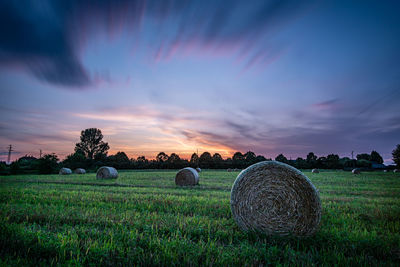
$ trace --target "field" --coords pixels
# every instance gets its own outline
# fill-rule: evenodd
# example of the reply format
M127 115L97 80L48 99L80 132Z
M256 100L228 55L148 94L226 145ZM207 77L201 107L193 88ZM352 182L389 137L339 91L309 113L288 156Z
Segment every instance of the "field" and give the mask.
M305 172L320 192L323 208L322 221L319 230L315 236L307 238L288 237L284 238L266 236L242 232L236 225L230 210L230 190L238 172L206 170L201 173L199 186L191 188L179 188L174 185L175 171L121 171L118 180L98 181L94 174L61 176L57 175L28 175L0 177L0 265L16 266L21 265L107 265L111 266L128 265L166 266L181 265L224 265L228 266L291 265L375 265L400 266L400 174L377 172L365 173L355 176L348 172L323 172L316 174Z

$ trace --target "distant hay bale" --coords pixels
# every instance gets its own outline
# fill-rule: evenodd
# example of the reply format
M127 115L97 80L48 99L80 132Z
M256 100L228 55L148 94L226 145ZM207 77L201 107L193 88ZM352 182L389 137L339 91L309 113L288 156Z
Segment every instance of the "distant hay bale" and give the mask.
M99 168L97 172L96 177L98 179L114 179L118 178L118 173L116 169L112 167L102 166L104 167Z
M175 181L176 185L183 186L197 185L199 182L199 176L198 172L194 169L190 167L185 167L187 168L182 169L176 174Z
M383 170L384 173L387 173L389 171L387 170Z
M228 167L227 172L232 172L233 170L229 168Z
M240 169L236 168L232 171L238 172L236 171L240 171Z
M67 168L61 168L59 172L60 175L67 175L72 174L72 173L71 169Z
M231 192L231 210L234 218L241 229L247 231L255 231L273 235L285 235L292 234L298 236L308 236L315 233L321 220L321 203L318 191L307 177L300 171L286 164L275 161L264 161L252 165L239 174L234 183Z
M317 169L312 169L312 171L310 172L315 173L319 173L319 170Z
M393 172L396 173L400 172L400 170L398 169L394 169Z
M202 170L200 169L202 168L197 167L196 170L199 174Z
M85 169L82 168L78 168L74 170L74 173L77 174L86 174L86 173Z
M361 174L361 170L357 168L355 169L353 169L352 172L354 174Z

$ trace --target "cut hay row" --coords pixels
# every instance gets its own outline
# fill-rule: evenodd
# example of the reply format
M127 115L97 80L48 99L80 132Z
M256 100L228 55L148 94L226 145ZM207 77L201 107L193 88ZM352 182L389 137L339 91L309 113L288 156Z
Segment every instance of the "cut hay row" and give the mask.
M246 231L255 231L273 235L287 235L291 234L301 236L308 236L313 234L317 230L321 217L321 203L318 191L307 177L300 171L286 164L275 161L265 161L250 166L239 174L235 181L231 191L231 209L233 216L240 228Z

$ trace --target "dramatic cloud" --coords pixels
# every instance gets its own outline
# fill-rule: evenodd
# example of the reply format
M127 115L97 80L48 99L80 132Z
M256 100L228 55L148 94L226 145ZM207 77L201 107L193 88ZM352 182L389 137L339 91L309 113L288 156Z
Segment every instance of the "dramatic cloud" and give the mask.
M184 1L180 0L158 1L114 1L110 0L98 1L38 1L0 1L0 61L2 66L21 68L31 73L37 78L48 83L74 88L84 88L96 81L94 75L83 65L80 52L86 41L97 32L104 32L110 35L117 35L122 28L134 37L142 28L153 27L153 36L148 40L154 48L155 58L168 57L178 49L182 51L192 46L216 49L222 46L237 46L244 51L254 46L255 41L260 40L282 21L299 12L300 6L297 1L253 1L251 5L242 1ZM247 65L271 60L273 56L265 47L249 57Z
M110 153L124 151L131 157L142 155L152 158L160 151L189 157L194 151L216 153L228 158L236 151L252 151L272 158L282 152L289 158L304 157L310 150L322 156L333 152L348 157L351 152L368 153L375 149L388 161L391 151L400 141L400 89L400 34L399 3L368 1L362 3L330 1L278 1L200 0L132 1L128 0L36 1L17 1L0 1L0 153L11 143L20 153L38 155L40 148L45 152L55 152L62 158L71 153L82 129L93 127L100 128L111 148ZM70 90L53 90L62 87Z

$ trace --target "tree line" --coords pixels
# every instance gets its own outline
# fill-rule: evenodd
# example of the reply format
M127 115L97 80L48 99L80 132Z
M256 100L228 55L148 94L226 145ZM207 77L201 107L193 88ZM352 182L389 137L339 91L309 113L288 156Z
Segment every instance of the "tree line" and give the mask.
M204 152L200 155L193 153L189 159L182 159L178 154L174 153L168 154L164 152L158 153L155 159L148 159L144 156L130 159L125 152L118 152L114 155L108 155L109 145L103 141L103 136L100 129L92 128L81 131L80 142L75 145L75 151L66 157L63 161L59 161L57 155L53 154L47 154L39 159L31 156L24 156L15 161L9 167L3 162L0 163L0 174L33 173L37 172L42 174L53 173L57 173L61 167L67 167L72 169L83 168L93 170L105 165L114 167L118 169L178 169L189 166L210 169L243 169L255 163L273 159L258 155L251 151L245 153L239 152L234 153L233 156L225 159L218 153L212 154L208 152ZM289 164L299 169L310 169L314 168L327 169L351 169L356 167L367 169L377 165L382 167L383 159L378 152L373 151L369 154L358 154L354 160L347 157L340 158L338 154L331 154L319 157L312 152L308 153L306 158L287 159L283 154L279 154L274 160ZM400 144L392 152L394 161L399 167L400 163Z

